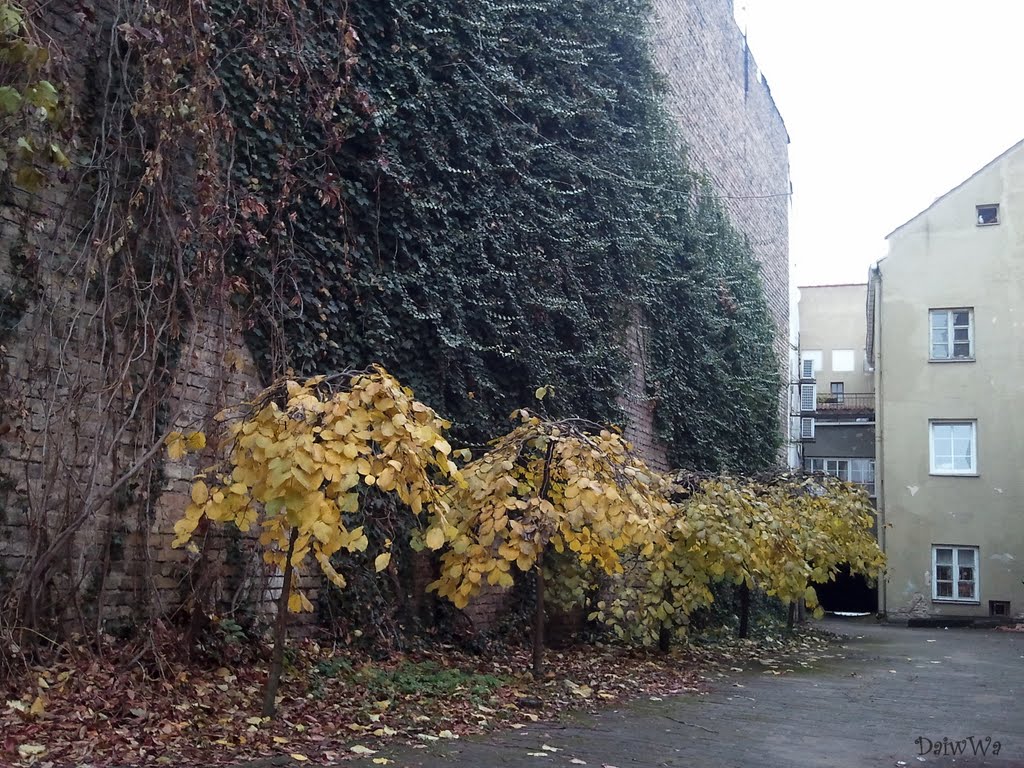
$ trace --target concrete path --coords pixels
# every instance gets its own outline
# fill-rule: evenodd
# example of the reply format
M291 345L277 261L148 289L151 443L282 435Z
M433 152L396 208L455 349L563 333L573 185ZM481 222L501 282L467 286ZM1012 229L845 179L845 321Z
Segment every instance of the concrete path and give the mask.
M438 742L425 749L407 749L386 754L397 768L413 767L482 768L505 766L537 768L578 765L609 768L656 766L698 768L847 768L889 766L990 766L1024 768L1024 634L968 629L909 629L897 626L829 621L823 627L847 635L835 658L822 662L816 670L777 677L747 672L722 681L709 695L682 697L659 702L645 701L617 710L556 725L536 725L472 740ZM965 744L967 755L921 753L931 744L970 738L988 745L987 756ZM995 741L1001 742L999 756L993 755ZM372 767L368 758L357 762Z

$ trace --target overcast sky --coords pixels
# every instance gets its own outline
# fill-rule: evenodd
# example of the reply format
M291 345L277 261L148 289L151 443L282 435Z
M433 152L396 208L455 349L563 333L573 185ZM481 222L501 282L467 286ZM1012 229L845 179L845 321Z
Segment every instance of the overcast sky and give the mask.
M747 28L750 47L770 87L790 134L791 173L794 191L791 220L791 253L797 285L865 281L868 266L886 253L883 237L1024 136L1024 0L734 0L737 20Z

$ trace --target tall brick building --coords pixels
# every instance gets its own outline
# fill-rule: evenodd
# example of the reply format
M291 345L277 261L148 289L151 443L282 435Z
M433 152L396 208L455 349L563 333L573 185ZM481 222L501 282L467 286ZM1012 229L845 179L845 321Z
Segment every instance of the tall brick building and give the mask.
M22 443L0 433L0 582L30 565L49 541L39 539L35 521L44 520L54 529L82 517L54 578L105 596L107 617L130 615L152 594L160 595L154 610L168 610L189 585L183 575L189 555L168 548L173 521L187 502L188 477L200 461L164 468L145 495L146 508L117 508L117 497L107 499L107 479L152 448L152 432L126 428L136 390L108 386L98 360L134 350L109 337L95 298L68 279L91 205L73 197L91 191L71 184L47 193L66 197L68 215L56 232L33 227L32 201L22 196L0 199L0 292L9 290L15 278L14 256L37 246L45 249L46 293L21 316L3 347L7 373L5 398L20 399L26 431ZM780 115L735 22L731 0L655 0L657 60L667 79L669 108L678 121L693 166L705 173L737 226L748 237L762 266L767 297L776 325L776 349L783 362L788 355L788 137ZM260 386L253 363L224 308L211 308L186 329L182 355L161 418L182 429L207 421L221 406ZM46 8L47 30L68 53L73 103L89 109L96 78L107 58L96 46L109 43L110 10L106 2L87 3L91 13L82 12L79 3L60 0ZM272 596L272 585L260 570L251 539L218 540L213 574L222 600L256 602ZM653 408L644 384L644 330L637 322L625 342L637 364L622 400L630 420L629 435L655 464L664 465L664 452L654 435ZM97 389L107 391L110 397L92 396ZM154 590L143 595L143 582Z
M788 134L765 78L761 74L734 17L732 0L656 0L656 59L668 81L668 107L680 127L691 163L706 174L723 200L735 226L748 237L762 269L766 295L776 326L776 348L781 360L787 359L789 331L789 251L788 218L791 187L789 169Z
M766 80L760 72L734 17L732 0L655 0L654 30L657 62L667 81L668 109L679 125L690 164L708 177L716 194L721 196L734 225L747 237L761 266L766 298L775 323L775 349L783 382L789 379L790 338L789 209L791 191L788 150L789 137ZM653 409L644 396L642 370L635 370L631 387L622 401L630 421L626 434L654 464L664 464L664 451L655 437ZM789 431L789 390L783 386L779 402L779 428L783 435ZM638 368L642 365L643 328L632 330L627 342Z

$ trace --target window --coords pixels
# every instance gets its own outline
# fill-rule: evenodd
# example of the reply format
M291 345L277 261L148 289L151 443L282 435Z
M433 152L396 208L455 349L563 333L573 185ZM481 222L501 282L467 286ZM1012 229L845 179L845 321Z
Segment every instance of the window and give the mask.
M801 439L809 440L813 440L815 436L815 419L806 417L801 419L801 424L800 431Z
M823 363L823 352L820 350L805 350L801 352L801 359L802 363L801 367L803 370L803 363L810 360L812 364L812 372L811 377L813 377L813 373L821 370Z
M831 475L843 480L863 485L870 496L875 496L875 463L873 459L864 459L852 458L848 459L832 458L806 458L805 463L805 469L812 472L820 472Z
M806 379L811 379L815 378L814 373L814 363L813 359L807 358L802 361L801 378Z
M934 475L977 474L976 447L976 421L931 421L929 425L930 431L930 472Z
M979 598L977 562L978 564L978 547L950 546L932 546L933 570L933 600L940 601L978 602Z
M977 219L978 226L984 226L999 224L999 208L998 204L976 205Z
M801 411L816 411L816 385L812 384L800 384L800 407Z
M974 358L973 339L973 311L970 307L969 308L929 310L930 340L930 360L968 360Z
M875 497L875 462L871 459L852 459L850 463L850 481L864 486L870 496Z
M831 382L830 387L831 402L840 404L844 402L844 382Z
M855 370L855 351L850 349L832 350L832 363L831 370L834 372L851 372Z

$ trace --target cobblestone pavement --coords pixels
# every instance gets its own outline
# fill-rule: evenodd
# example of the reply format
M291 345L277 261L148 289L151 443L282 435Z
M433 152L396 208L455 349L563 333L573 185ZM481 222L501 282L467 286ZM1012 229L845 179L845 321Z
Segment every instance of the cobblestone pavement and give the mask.
M990 766L1024 768L1024 634L972 629L916 629L871 623L827 621L824 628L846 635L836 657L813 670L779 677L748 673L724 680L708 695L648 701L559 724L537 725L466 740L437 742L425 749L404 748L387 754L395 768L482 768L508 766L536 768L577 765L610 768L653 766L697 768L775 768L889 766ZM975 754L968 740L965 755L922 753L931 744L970 738L988 747L987 754ZM373 763L365 758L354 762L372 768ZM1001 751L993 755L997 740Z

